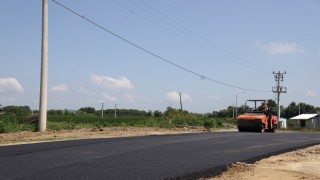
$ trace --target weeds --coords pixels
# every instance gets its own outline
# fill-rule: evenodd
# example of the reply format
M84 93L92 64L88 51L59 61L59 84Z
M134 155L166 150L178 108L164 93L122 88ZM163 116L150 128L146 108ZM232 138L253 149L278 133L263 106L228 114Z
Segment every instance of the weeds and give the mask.
M173 110L162 117L150 117L128 118L109 118L101 118L97 116L89 114L90 115L48 115L47 130L57 131L64 130L85 129L94 128L117 127L147 127L170 128L194 127L217 128L223 128L225 123L229 124L228 119L214 118L210 118L206 116L202 116L195 114ZM38 126L38 116L22 116L4 115L0 115L0 133L7 133L23 131L36 131Z

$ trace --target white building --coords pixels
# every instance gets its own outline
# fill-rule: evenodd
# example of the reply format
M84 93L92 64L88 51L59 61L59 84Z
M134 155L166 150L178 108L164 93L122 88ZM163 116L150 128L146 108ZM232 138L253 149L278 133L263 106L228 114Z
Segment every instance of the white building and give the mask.
M286 129L287 127L287 119L283 118L280 118L279 121L279 128Z
M319 114L302 114L291 118L289 119L294 120L295 124L294 122L296 128L302 128L315 129L319 129L320 127L320 121Z

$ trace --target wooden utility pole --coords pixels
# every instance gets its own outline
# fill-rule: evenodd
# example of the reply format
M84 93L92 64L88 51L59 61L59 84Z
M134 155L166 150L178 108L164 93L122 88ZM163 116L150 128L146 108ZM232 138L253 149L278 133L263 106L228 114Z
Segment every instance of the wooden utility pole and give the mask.
M43 0L42 3L42 38L41 59L41 72L40 93L40 107L39 113L40 111L39 120L39 132L43 132L46 130L47 116L47 96L48 76L48 0Z

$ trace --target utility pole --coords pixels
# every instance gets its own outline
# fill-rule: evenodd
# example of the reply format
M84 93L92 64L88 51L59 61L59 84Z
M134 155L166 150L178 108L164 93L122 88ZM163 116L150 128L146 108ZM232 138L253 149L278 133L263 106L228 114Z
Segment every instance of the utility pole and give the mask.
M180 109L182 112L182 103L181 92L179 92L180 98Z
M238 92L236 95L236 102L235 113L235 117L233 118L237 118L237 111L238 113L237 109L238 110L237 106L237 102ZM242 94L247 92L239 92L239 94Z
M31 109L32 117L32 119L34 115L33 111L34 107L34 102L32 100L32 105Z
M114 118L117 118L117 113L116 112L117 108L117 104L115 104L115 111Z
M236 95L236 105L235 114L235 118L237 118L237 93Z
M41 72L40 93L40 103L39 128L39 132L43 132L46 130L47 116L47 100L48 72L48 0L43 0L42 3L42 37L41 58Z
M286 74L286 70L285 72L280 72L281 71L277 72L273 72L275 79L276 83L277 81L277 86L275 87L273 87L272 91L275 93L277 93L277 117L279 121L280 118L280 95L281 93L285 93L287 92L287 88L285 87L280 86L280 82L283 82L283 75Z
M101 114L101 118L103 118L103 112L104 108L103 110L104 106L104 103L102 102Z
M235 119L235 108L234 104L232 104L233 108L233 119Z

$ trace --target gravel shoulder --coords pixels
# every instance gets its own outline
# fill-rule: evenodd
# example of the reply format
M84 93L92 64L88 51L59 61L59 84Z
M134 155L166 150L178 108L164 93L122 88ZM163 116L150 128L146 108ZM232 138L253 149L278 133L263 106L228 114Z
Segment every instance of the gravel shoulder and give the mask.
M211 180L228 180L232 179L243 180L257 180L255 179L263 180L267 180L271 179L278 180L284 180L288 179L293 180L299 180L304 179L313 180L320 179L320 173L319 169L320 165L320 144L315 146L310 147L303 149L298 149L298 150L274 156L258 161L253 164L249 164L240 162L235 163L228 167L228 170L221 175L213 178L208 178Z
M112 127L110 128L95 128L91 129L69 130L56 131L36 132L30 132L26 131L13 133L0 134L0 146L3 146L19 144L36 143L43 142L60 141L67 140L84 139L103 138L126 137L135 136L158 135L176 134L205 132L209 130L202 128L174 128L170 129L158 128L150 128L128 127Z
M223 172L220 176L208 178L212 180L242 179L246 180L267 179L291 179L295 180L308 179L320 179L320 173L319 169L320 165L320 145L314 146L274 156L258 161L253 164L249 164L241 162L238 162L229 166L227 171ZM209 130L202 128L197 128L193 129L185 128L175 128L171 129L153 128L125 127L114 127L112 128L99 128L89 129L73 130L38 132L21 132L4 134L0 134L0 146L5 146L18 144L37 143L41 142L58 141L77 139L106 138L135 136L158 135L193 133L205 132ZM210 130L213 131L237 131L234 129L226 129L224 130Z

